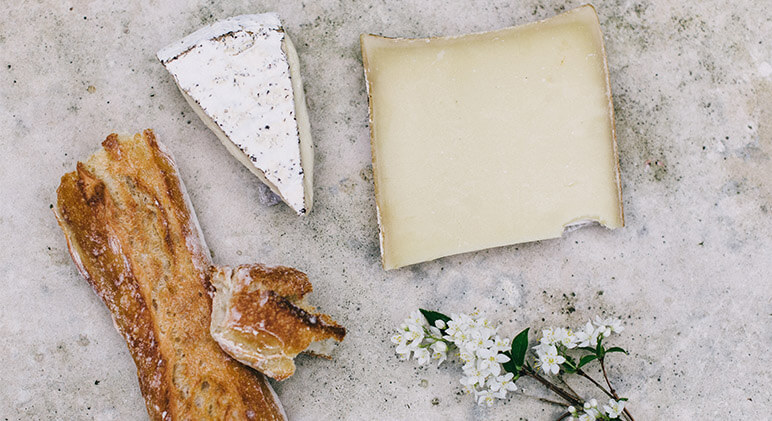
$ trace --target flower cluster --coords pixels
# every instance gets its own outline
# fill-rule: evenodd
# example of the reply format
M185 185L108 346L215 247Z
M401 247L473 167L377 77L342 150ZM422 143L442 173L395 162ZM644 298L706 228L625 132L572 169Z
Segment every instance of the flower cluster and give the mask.
M399 333L391 337L391 342L397 345L396 352L402 360L409 360L412 352L414 358L418 360L419 365L427 364L431 359L438 360L438 365L445 361L447 357L448 345L444 339L439 327L429 325L425 317L418 311L414 311L410 315L400 326ZM443 323L440 319L436 323ZM443 329L446 326L441 325Z
M509 350L510 340L497 335L497 328L493 327L488 319L484 317L475 318L476 314L471 315L461 314L452 314L448 322L444 338L457 348L459 357L464 363L462 368L464 375L460 381L467 391L474 394L478 404L490 406L498 399L506 399L507 392L516 390L513 373L505 373L501 365L511 359L502 353Z
M578 347L595 347L599 341L608 337L613 333L621 333L624 329L620 320L612 318L603 319L596 315L595 321L589 321L581 328L575 330L551 327L543 330L540 342L534 349L537 357L536 365L546 374L558 374L561 364L566 362L564 351Z
M612 353L628 353L623 349L615 346L607 348L603 341L614 333L623 332L623 327L618 319L604 319L597 317L576 330L551 327L543 330L538 344L532 348L529 344L529 328L524 329L512 340L502 337L488 319L477 314L452 314L448 316L438 312L421 309L412 313L400 326L398 332L390 339L396 346L396 352L402 360L416 359L420 366L434 360L440 364L448 358L448 352L453 348L454 354L463 364L463 376L460 381L468 393L473 393L477 404L490 406L498 399L506 399L508 392L517 390L516 381L522 377L535 378L567 403L549 402L566 407L572 420L589 421L615 421L625 418L633 420L625 406L627 399L621 397L614 391L606 374L605 357ZM587 379L613 399L600 408L596 399L587 400L579 396L561 379L567 390L539 373L556 375L562 372L566 374L577 374ZM602 367L608 390L590 376L582 367L596 360ZM536 358L533 365L526 359L529 349L533 349Z
M425 317L419 312L415 310L400 326L399 332L391 338L392 343L397 344L396 353L404 360L415 358L420 366L434 359L441 363L446 360L449 348L456 348L458 358L464 362L463 369L464 375L460 381L467 391L474 394L478 404L490 406L498 399L505 399L507 392L516 390L514 374L505 372L502 368L502 364L508 362L510 358L502 353L509 349L510 340L497 335L497 328L493 327L487 318L464 314L452 314L448 321L436 320L434 326L430 325Z
M585 402L582 408L578 410L572 406L568 407L568 411L571 415L571 420L585 421L606 420L612 420L619 419L620 415L623 413L626 399L622 399L618 400L610 399L608 405L603 405L603 411L599 410L597 399L592 399L586 402Z

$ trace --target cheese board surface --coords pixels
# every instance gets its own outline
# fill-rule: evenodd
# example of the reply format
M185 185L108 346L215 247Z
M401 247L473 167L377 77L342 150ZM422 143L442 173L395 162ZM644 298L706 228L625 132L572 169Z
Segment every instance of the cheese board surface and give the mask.
M107 310L74 267L51 209L60 177L93 152L110 132L130 134L152 127L174 155L211 252L219 263L232 266L253 262L294 267L307 273L315 288L309 302L333 315L348 333L330 361L300 355L293 377L272 383L290 419L366 419L378 414L390 419L555 419L561 411L522 394L544 396L536 383L520 382L521 391L490 408L479 407L461 391L459 366L445 363L439 369L399 362L389 338L409 312L420 307L451 313L481 310L510 338L526 326L580 325L597 314L622 318L626 330L617 340L631 355L615 357L613 379L625 390L637 419L696 419L716 417L764 419L772 405L772 356L767 350L772 333L772 176L772 23L753 0L688 3L608 1L595 3L605 44L614 107L625 216L625 228L586 227L552 239L451 256L386 272L381 266L368 121L368 105L359 40L362 33L409 38L456 35L494 30L547 18L583 4L545 0L469 2L414 1L403 4L376 1L124 2L106 0L90 2L14 2L0 18L0 150L5 161L0 166L0 281L0 346L5 353L0 369L0 419L146 419L133 361ZM174 81L154 55L160 49L206 25L233 15L277 12L298 53L314 148L313 209L302 217L285 205L268 206L259 180L231 156L181 96Z

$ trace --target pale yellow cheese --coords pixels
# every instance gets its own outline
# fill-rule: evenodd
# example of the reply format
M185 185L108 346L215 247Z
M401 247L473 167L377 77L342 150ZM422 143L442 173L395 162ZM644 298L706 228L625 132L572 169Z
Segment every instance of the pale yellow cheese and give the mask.
M421 39L393 39L363 34L361 42L370 103L371 138L383 266L390 269L459 253L561 236L566 227L594 220L611 229L624 226L611 97L604 49L597 15L591 6L584 6L547 20L518 27L456 37Z

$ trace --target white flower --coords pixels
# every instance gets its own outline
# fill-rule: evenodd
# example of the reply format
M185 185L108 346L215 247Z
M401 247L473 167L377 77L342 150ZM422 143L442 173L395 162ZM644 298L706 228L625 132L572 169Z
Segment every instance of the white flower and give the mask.
M476 358L475 354L467 352L463 350L462 349L459 353L459 358L466 363L473 363L477 359Z
M484 385L487 375L488 374L481 371L476 368L469 370L464 372L466 376L461 378L460 382L465 386L472 389L478 385Z
M589 400L584 403L584 413L579 416L579 421L592 421L597 419L601 417L601 415L597 408L598 402L594 399Z
M396 352L400 359L404 361L409 359L412 351L413 349L404 342L401 342L396 348Z
M466 362L462 367L462 371L466 374L472 370L472 369L476 369L476 361L474 360L472 361Z
M503 389L500 390L496 392L493 392L493 396L499 399L506 399L507 391L506 391Z
M477 401L478 405L492 406L495 401L496 397L492 391L484 390L476 393Z
M595 333L596 331L595 335L599 337L606 338L610 336L611 334L611 327L606 325L602 323L604 321L600 319L600 318L596 316L596 320L595 323L597 327Z
M604 333L604 337L608 337L612 333L618 333L623 332L624 328L621 323L621 320L614 318L610 318L602 319L598 316L596 316L595 321L596 326L600 329L601 327Z
M452 340L459 331L460 330L458 325L456 321L452 319L451 320L447 322L447 327L445 330L446 336L445 334L445 339L450 340Z
M479 332L473 331L472 335L472 339L464 343L464 346L466 350L473 353L479 350L489 348L493 345L493 341L487 338L482 336Z
M540 339L540 343L544 345L552 345L559 341L557 337L556 336L556 332L554 328L549 328L542 330L542 338Z
M438 360L438 366L442 364L447 358L447 352L448 348L446 343L440 340L431 345L431 349L433 350L432 359Z
M427 348L422 347L414 350L414 356L418 361L418 365L423 365L429 362L431 357L431 356Z
M497 330L487 318L478 316L477 312L470 314L452 314L449 321L436 320L433 326L429 324L420 312L414 312L401 324L399 332L391 337L391 341L397 345L397 354L403 359L415 358L420 366L434 359L439 365L446 360L451 346L455 346L459 357L463 362L463 377L459 380L468 393L474 393L476 402L481 405L492 405L496 399L505 399L508 392L517 390L513 374L504 372L502 365L511 359L503 353L510 349L510 340L497 335ZM559 364L565 361L557 352L554 345L550 345L552 349L543 350L552 356L549 361Z
M478 326L476 327L487 329L485 330L495 331L495 329L487 318L483 317L481 317L474 321L474 323Z
M486 382L486 385L489 390L493 392L497 392L502 389L502 385L498 378L502 377L503 376L489 376Z
M499 390L508 391L513 391L517 390L516 384L512 380L515 374L511 373L506 373L502 375L495 377L491 377L489 381L489 388L494 392L498 392Z
M625 404L625 400L616 401L613 399L609 399L609 405L604 405L603 408L607 415L611 418L616 418L620 416L624 409Z
M597 332L592 322L588 321L585 326L583 330L580 330L575 333L576 337L576 341L580 347L592 347L594 348L597 344Z
M620 333L626 329L622 325L622 324L621 320L617 319L613 319L610 324L613 333Z
M573 418L577 418L578 416L578 414L576 408L573 406L569 406L567 409L567 410L571 415Z
M571 349L577 346L577 338L573 331L569 329L564 329L560 328L561 332L560 336L561 338L561 342L567 349Z
M496 335L493 342L493 349L499 352L509 351L511 342L508 338L501 338L500 336Z
M533 349L537 355L537 359L540 359L542 355L543 355L551 351L552 348L557 348L553 345L537 344L539 345L534 346Z
M451 314L451 319L455 321L458 326L459 330L465 330L474 324L472 317L463 313L459 314Z
M464 387L465 393L469 393L476 392L476 383L473 383L472 379L471 379L467 377L462 377L459 381Z
M403 324L405 333L404 336L407 342L411 342L411 346L416 347L423 341L424 337L424 332L422 327L420 326L409 324Z
M501 363L507 363L510 359L506 355L498 353L496 350L489 348L483 348L478 350L477 355L479 359L478 362L478 368L481 370L488 370L492 376L498 376L501 371Z
M557 348L553 345L537 350L540 366L546 375L550 373L554 375L558 374L560 368L559 365L565 362L565 357L558 355Z
M416 311L411 312L410 316L405 321L406 325L422 326L426 324L427 324L427 322L426 318L422 315L420 311L416 310Z

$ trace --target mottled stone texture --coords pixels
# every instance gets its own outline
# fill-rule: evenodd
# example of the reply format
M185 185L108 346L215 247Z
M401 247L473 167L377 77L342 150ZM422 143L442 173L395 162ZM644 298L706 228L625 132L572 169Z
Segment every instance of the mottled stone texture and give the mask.
M350 329L332 361L299 357L297 375L275 386L291 419L555 419L560 409L518 394L490 409L480 409L460 391L458 366L423 367L398 362L388 338L392 330L410 310L420 306L450 311L482 310L510 336L525 326L576 325L596 314L621 316L627 329L615 344L631 349L631 356L613 355L610 374L638 419L764 419L772 406L770 345L772 341L772 27L768 3L750 0L685 2L608 1L596 4L607 45L616 112L627 227L613 232L595 226L566 234L564 238L455 256L386 273L380 268L367 121L367 109L358 39L362 31L391 36L445 35L493 29L547 17L581 3L542 0L447 2L319 1L127 2L123 1L8 2L0 19L0 148L0 275L3 287L0 296L0 419L141 419L146 417L131 359L106 310L72 264L50 208L59 177L94 150L107 134L153 128L176 156L208 242L218 262L229 265L251 262L291 265L306 271L316 287L312 301ZM285 206L262 206L257 179L233 159L191 110L154 56L157 49L212 21L235 14L279 11L299 51L316 147L316 202L310 216L301 219ZM520 382L527 395L543 395L537 384Z

